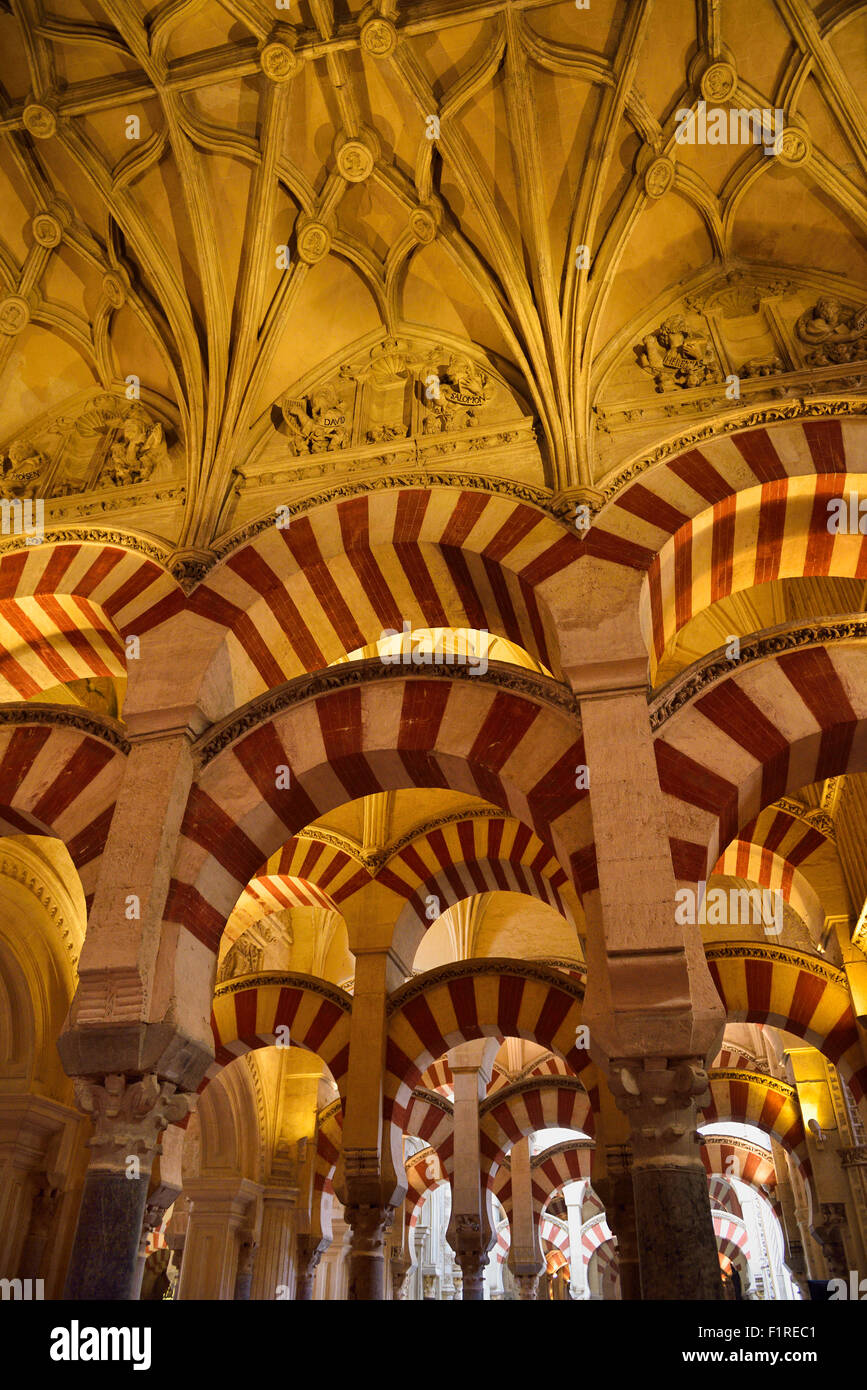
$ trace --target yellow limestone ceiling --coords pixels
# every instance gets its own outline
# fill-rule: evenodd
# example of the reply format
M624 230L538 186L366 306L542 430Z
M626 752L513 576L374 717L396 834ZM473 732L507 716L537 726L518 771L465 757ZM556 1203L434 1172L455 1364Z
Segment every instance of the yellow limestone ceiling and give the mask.
M571 0L387 0L380 12L329 0L295 0L285 12L261 0L193 0L141 10L120 0L53 0L50 7L18 2L0 14L0 449L27 447L39 461L50 521L109 522L196 552L278 501L347 473L381 474L389 438L402 467L425 469L421 375L426 362L486 382L477 421L486 442L462 466L564 490L590 485L650 447L729 411L718 376L762 355L779 358L769 377L744 376L744 401L773 401L775 390L802 392L807 350L796 325L824 293L856 307L866 301L867 131L860 94L867 90L867 26L862 2L815 9L807 0L601 0L580 11ZM776 159L753 147L678 144L676 110L716 91L737 106L782 108L789 133ZM640 352L670 315L684 315L717 364L712 391L655 386ZM383 387L384 414L315 459L308 445L319 390L373 373ZM140 399L125 400L127 377L139 382ZM108 468L96 440L112 445Z

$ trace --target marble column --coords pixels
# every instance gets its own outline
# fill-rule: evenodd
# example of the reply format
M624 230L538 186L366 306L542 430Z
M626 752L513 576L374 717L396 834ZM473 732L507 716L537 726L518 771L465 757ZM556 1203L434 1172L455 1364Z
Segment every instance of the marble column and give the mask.
M493 1050L491 1039L482 1038L463 1044L449 1052L448 1059L453 1078L454 1098L453 1126L454 1146L451 1213L447 1230L447 1238L462 1274L461 1297L463 1301L483 1301L485 1286L484 1272L487 1265L492 1233L480 1168L479 1103L485 1094L490 1075Z
M356 969L350 1037L346 1111L343 1129L343 1146L334 1179L334 1189L344 1208L344 1216L351 1230L347 1296L349 1301L379 1301L386 1298L385 1238L392 1221L395 1208L401 1204L406 1193L399 1130L384 1123L383 1113L388 994L406 977L406 968L389 950L379 945L361 946L355 945ZM385 923L373 934L390 938L392 928Z
M640 1300L642 1296L636 1223L635 1195L632 1177L633 1158L630 1146L609 1146L605 1152L605 1176L594 1177L593 1186L605 1207L607 1223L616 1239L620 1282L621 1300Z
M348 1286L348 1301L381 1301L385 1299L385 1247L387 1235L394 1215L394 1207L388 1206L346 1204L344 1215L351 1229Z
M168 1124L187 1117L196 1097L176 1092L175 1085L149 1073L135 1082L120 1074L106 1075L103 1084L78 1076L74 1085L79 1106L93 1118L94 1134L88 1142L90 1156L64 1294L66 1300L128 1300L136 1298L139 1248L153 1162L159 1150L161 1136Z
M612 1060L609 1081L614 1098L631 1122L633 1159L632 1175L642 1298L652 1300L723 1300L723 1289L705 1171L700 1154L700 1137L697 1131L697 1107L708 1101L708 1075L698 1059L684 1060L669 1066L665 1058Z
M583 1208L585 1195L588 1185L585 1179L565 1184L563 1188L563 1196L566 1206L570 1248L570 1295L575 1300L584 1300L587 1290L587 1283L583 1247Z
M307 1234L297 1236L295 1254L296 1266L295 1301L312 1301L316 1272L323 1254L330 1243L325 1237Z
M530 1138L524 1137L513 1144L509 1157L512 1197L511 1243L508 1256L508 1265L517 1281L521 1299L535 1299L538 1281L545 1268L539 1237L538 1218L533 1201Z

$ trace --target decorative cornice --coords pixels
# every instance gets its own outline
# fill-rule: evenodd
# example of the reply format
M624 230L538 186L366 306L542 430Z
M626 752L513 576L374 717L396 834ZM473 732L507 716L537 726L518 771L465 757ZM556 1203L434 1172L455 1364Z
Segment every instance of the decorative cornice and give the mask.
M436 968L415 977L394 991L387 1002L386 1012L390 1017L413 999L422 995L432 988L452 980L487 974L506 975L537 981L555 987L572 996L579 1002L583 1001L584 993L583 988L567 976L544 968L538 968L535 963L506 958L491 957L456 962Z
M813 956L786 948L766 945L758 943L728 943L717 945L710 945L704 950L707 961L722 959L752 959L767 960L797 967L846 989L846 981L844 972Z
M637 477L657 464L705 442L727 435L777 422L808 418L867 414L867 400L831 397L824 399L793 398L780 403L723 418L712 424L702 425L659 445L650 453L642 456L623 467L613 479L601 485L605 506L609 503Z
M571 691L553 679L499 662L490 662L484 675L474 673L474 668L464 665L388 666L376 657L345 663L308 675L303 675L252 700L227 719L208 730L194 747L202 768L243 735L263 725L280 713L323 695L377 682L410 679L467 681L495 687L557 709L577 721L576 736L580 729L578 702Z
M595 1150L597 1144L591 1139L577 1139L573 1140L562 1141L544 1150L531 1158L530 1165L531 1169L539 1167L555 1156L571 1152L590 1150Z
M98 739L126 755L130 753L132 747L124 735L122 726L108 716L101 715L81 707L35 703L0 704L0 725L14 726L43 725L72 728L90 737Z
M741 644L739 659L732 660L725 656L725 648L721 647L679 673L649 702L651 730L657 731L679 710L718 681L727 678L746 665L786 652L812 646L858 641L867 638L867 615L849 615L817 624L790 623L777 626L761 636Z
M730 1145L748 1152L763 1159L773 1166L773 1158L772 1151L764 1148L747 1139L735 1135L719 1134L715 1133L710 1135L702 1135L702 1145L706 1146L717 1143ZM776 1177L770 1177L767 1182L774 1182ZM747 1073L752 1076L761 1074ZM724 1177L723 1173L716 1176Z
M78 544L115 546L138 553L157 564L168 573L169 559L172 553L172 547L132 533L89 526L46 529L44 540L40 547L28 545L22 536L12 536L0 542L0 556L17 551L33 551L46 546L65 544Z
M371 493L409 488L446 488L484 492L536 507L556 522L563 524L562 518L555 509L550 490L512 480L483 475L448 471L431 471L422 468L417 471L373 475L362 479L348 479L332 487L287 503L288 517L300 516L331 503ZM249 523L213 545L214 552L220 561L275 524L273 511L266 516Z
M416 1099L434 1107L450 1117L454 1115L454 1107L446 1098L439 1094L422 1087L417 1087L412 1092L410 1104Z
M834 841L836 837L836 829L832 816L824 809L806 807L799 802L787 797L781 797L773 805L787 814L800 820L826 837Z
M258 988L275 986L304 989L317 994L335 1004L345 1013L350 1013L352 1008L352 997L337 987L329 984L316 977L298 973L265 973L254 975L244 976L219 984L214 991L214 999Z
M708 1073L709 1080L740 1081L745 1081L752 1084L759 1084L765 1089L771 1090L791 1100L795 1099L797 1094L795 1087L762 1073L755 1073L747 1071L722 1069L711 1069Z
M479 1105L479 1119L504 1103L528 1093L549 1090L577 1092L587 1098L586 1088L578 1077L561 1075L550 1075L541 1077L529 1078L489 1093Z

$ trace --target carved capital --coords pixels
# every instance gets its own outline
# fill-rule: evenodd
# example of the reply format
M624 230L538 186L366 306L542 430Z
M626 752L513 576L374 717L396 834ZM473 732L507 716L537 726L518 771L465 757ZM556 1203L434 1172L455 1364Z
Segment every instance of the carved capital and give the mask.
M102 1084L88 1078L76 1077L74 1082L76 1098L80 1108L92 1117L95 1132L87 1145L95 1151L93 1166L122 1169L129 1157L145 1157L148 1164L160 1150L160 1136L170 1123L177 1123L190 1113L197 1098L187 1093L177 1093L174 1083L159 1080L155 1073L148 1073L141 1080L130 1082L124 1074L108 1074Z
M619 1108L629 1117L632 1129L634 1161L636 1165L649 1160L668 1159L675 1163L700 1163L700 1138L696 1128L697 1110L710 1102L708 1073L700 1059L674 1059L670 1063L664 1058L611 1059L609 1085Z
M375 1255L382 1254L386 1236L391 1226L394 1214L394 1208L387 1206L360 1205L350 1204L345 1207L345 1218L351 1228L351 1244L354 1252Z

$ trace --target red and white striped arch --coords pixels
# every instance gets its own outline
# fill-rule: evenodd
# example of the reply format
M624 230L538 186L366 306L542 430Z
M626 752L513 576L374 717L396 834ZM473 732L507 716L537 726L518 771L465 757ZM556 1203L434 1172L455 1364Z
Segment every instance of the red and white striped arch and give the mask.
M443 1057L439 1059L426 1069L421 1078L420 1088L443 1095L450 1102L454 1102L454 1081L450 1066L447 1059Z
M857 1103L867 1092L867 1067L845 974L817 957L785 948L748 943L725 943L705 949L710 972L730 1020L771 1025L806 1039L840 1070Z
M461 962L420 975L396 991L389 1001L390 1016L386 1056L385 1117L402 1127L406 1109L423 1070L459 1043L482 1037L524 1037L561 1055L577 1077L588 1071L595 1081L595 1071L588 1054L575 1046L581 1020L582 990L567 977L544 966L494 958Z
M284 877L305 882L313 887L332 904L340 903L371 882L371 875L352 854L339 847L305 835L291 836L267 861L260 869L257 877Z
M651 653L651 679L658 663L696 613L733 593L779 579L821 576L867 579L867 537L859 533L829 533L829 502L854 492L867 499L867 474L834 473L787 479L758 486L737 494L683 523L652 561L642 591L640 607L642 627Z
M798 478L861 471L867 449L865 421L857 418L784 421L760 428L720 435L644 471L638 481L620 490L597 515L585 541L586 552L636 569L647 570L666 543L693 518L711 508L730 506L733 496L764 484L783 484Z
M407 1159L405 1165L407 1188L405 1207L409 1228L415 1227L419 1216L422 1203L427 1193L444 1182L451 1181L451 1164L446 1164L434 1146L430 1146Z
M55 725L38 722L38 712L34 711L33 722L27 722L27 711L17 711L15 724L0 726L0 835L46 835L64 841L80 877L88 911L93 897L100 862L126 763L125 753L87 730L91 721L83 721L78 729L72 711L69 724Z
M454 1124L452 1104L443 1097L435 1093L417 1087L413 1092L403 1125L403 1133L420 1139L437 1150L442 1162L451 1161L454 1147Z
M812 1169L808 1154L804 1127L795 1089L761 1074L710 1070L709 1077L711 1101L703 1110L703 1124L731 1121L752 1125L776 1139L797 1161L808 1186L812 1176Z
M275 1045L286 1035L277 1030L288 1027L288 1045L314 1052L329 1069L342 1098L348 1069L351 997L339 989L312 976L281 973L259 976L218 986L213 1001L211 1022L216 1056L198 1090L202 1090L230 1062L252 1050Z
M582 1083L575 1077L551 1076L497 1091L483 1100L479 1106L480 1154L483 1168L490 1169L501 1163L504 1153L522 1138L534 1132L552 1128L574 1129L586 1132L594 1127L594 1120L590 1098Z
M581 549L577 534L532 505L491 493L438 486L386 489L324 505L292 518L287 528L271 526L233 552L195 589L189 600L189 610L225 630L220 646L225 645L234 681L235 705L303 673L316 671L377 640L384 630L401 631L405 620L415 628L449 627L487 630L519 645L555 673L558 659L550 621L534 589L578 559Z
M577 1182L591 1177L594 1148L592 1142L576 1140L558 1145L550 1151L534 1158L532 1165L532 1197L535 1211L541 1212L554 1194L570 1183Z
M718 1252L732 1262L740 1255L748 1262L750 1258L750 1249L748 1235L744 1223L731 1214L713 1209L712 1216Z
M867 644L841 643L800 649L752 663L726 677L672 714L655 736L655 753L661 789L666 796L673 861L677 878L692 882L703 878L741 829L781 796L828 777L867 770Z
M400 932L409 920L427 930L432 923L427 914L427 898L433 894L439 901L442 911L475 894L498 891L526 894L547 903L573 924L575 919L574 894L568 875L551 851L528 826L513 818L489 817L461 821L426 832L391 858L375 878L407 900L397 924Z
M205 766L191 792L182 826L166 916L215 949L228 915L252 875L290 836L335 807L373 792L410 787L452 788L493 802L527 824L556 851L593 837L586 791L576 790L575 768L585 760L575 719L551 705L503 690L482 676L475 682L413 677L382 672L374 680L306 699L264 721L226 747ZM277 768L291 768L291 786L283 791L276 787Z
M185 597L176 580L161 566L133 550L97 544L48 544L20 549L0 556L0 701L26 700L55 686L92 677L124 677L129 674L123 640L126 635L146 636L161 622L182 609ZM148 649L142 641L142 658Z

